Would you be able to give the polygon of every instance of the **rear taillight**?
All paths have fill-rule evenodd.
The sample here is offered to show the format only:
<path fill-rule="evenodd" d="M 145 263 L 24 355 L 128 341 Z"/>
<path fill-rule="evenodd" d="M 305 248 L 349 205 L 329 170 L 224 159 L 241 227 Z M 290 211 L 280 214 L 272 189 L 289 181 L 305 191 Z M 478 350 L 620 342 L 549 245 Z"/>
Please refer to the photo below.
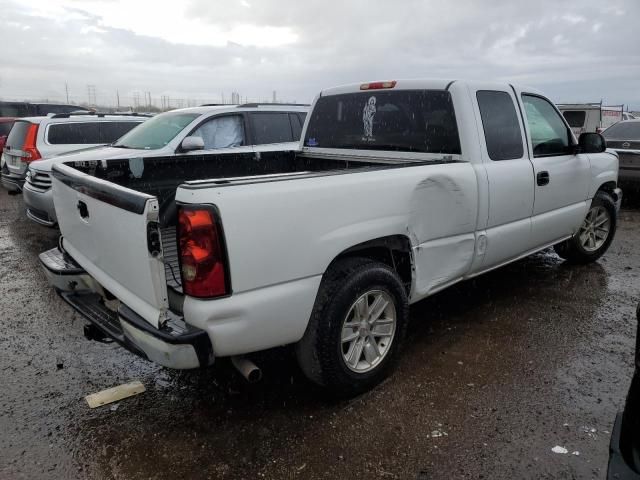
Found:
<path fill-rule="evenodd" d="M 178 241 L 183 291 L 187 295 L 200 298 L 210 298 L 224 296 L 230 293 L 229 277 L 227 267 L 227 260 L 222 235 L 222 231 L 214 209 L 200 206 L 183 206 L 179 208 L 178 221 Z"/>
<path fill-rule="evenodd" d="M 23 160 L 26 164 L 31 162 L 42 158 L 36 146 L 36 142 L 38 129 L 38 124 L 31 124 L 28 129 L 25 138 L 22 150 L 26 154 L 23 156 Z"/>

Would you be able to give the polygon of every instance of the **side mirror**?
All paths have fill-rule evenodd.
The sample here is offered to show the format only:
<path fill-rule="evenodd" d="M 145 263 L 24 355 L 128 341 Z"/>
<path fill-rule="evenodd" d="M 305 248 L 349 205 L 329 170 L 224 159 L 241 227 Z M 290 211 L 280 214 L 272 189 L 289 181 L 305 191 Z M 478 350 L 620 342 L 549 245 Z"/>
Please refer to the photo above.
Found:
<path fill-rule="evenodd" d="M 181 143 L 181 150 L 185 152 L 189 151 L 202 150 L 205 148 L 204 141 L 201 137 L 195 136 L 186 136 Z"/>
<path fill-rule="evenodd" d="M 587 132 L 589 133 L 582 133 L 579 138 L 578 145 L 581 153 L 600 153 L 606 151 L 606 141 L 604 137 L 599 133 Z"/>

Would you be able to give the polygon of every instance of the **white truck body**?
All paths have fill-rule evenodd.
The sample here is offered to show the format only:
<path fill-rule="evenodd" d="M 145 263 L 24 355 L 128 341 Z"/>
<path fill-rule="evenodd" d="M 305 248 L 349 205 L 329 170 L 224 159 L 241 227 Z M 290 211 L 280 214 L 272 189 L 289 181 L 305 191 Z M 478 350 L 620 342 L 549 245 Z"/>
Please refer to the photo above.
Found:
<path fill-rule="evenodd" d="M 199 178 L 194 174 L 174 181 L 175 205 L 214 205 L 222 225 L 230 286 L 227 294 L 215 299 L 196 298 L 174 290 L 163 266 L 170 242 L 162 229 L 163 250 L 149 253 L 147 231 L 167 204 L 166 198 L 114 179 L 112 174 L 87 171 L 70 164 L 54 166 L 53 192 L 65 249 L 76 263 L 75 284 L 115 299 L 144 319 L 150 328 L 134 324 L 151 336 L 171 317 L 179 317 L 188 327 L 205 333 L 213 356 L 234 356 L 298 342 L 305 334 L 323 278 L 337 259 L 351 251 L 387 245 L 392 256 L 403 254 L 409 264 L 401 275 L 411 304 L 437 291 L 573 237 L 582 225 L 596 192 L 605 189 L 619 203 L 621 192 L 616 187 L 619 159 L 612 153 L 579 153 L 575 148 L 576 140 L 557 109 L 537 91 L 505 84 L 411 80 L 381 84 L 356 84 L 325 90 L 318 95 L 306 120 L 299 149 L 271 159 L 287 168 L 271 167 L 266 157 L 255 157 L 266 165 L 255 173 L 240 170 L 249 160 L 235 158 L 236 171 Z M 374 122 L 375 116 L 391 115 L 393 104 L 382 101 L 387 92 L 402 92 L 435 102 L 432 97 L 450 99 L 460 148 L 438 147 L 442 152 L 400 151 L 375 144 L 370 129 L 383 128 Z M 328 104 L 375 98 L 378 110 L 362 111 L 364 135 L 355 142 L 370 141 L 373 148 L 328 148 L 320 143 L 314 133 Z M 202 366 L 202 355 L 172 353 L 172 346 L 158 346 L 128 333 L 131 324 L 119 308 L 118 313 L 127 340 L 160 364 L 180 368 Z M 500 105 L 506 105 L 519 127 L 511 132 L 510 152 L 494 146 L 504 135 L 491 135 L 491 118 L 500 118 Z M 558 116 L 551 121 L 565 129 L 567 146 L 553 153 L 553 144 L 539 139 L 549 130 L 540 115 Z M 47 269 L 59 291 L 71 294 L 69 286 Z M 442 132 L 437 115 L 431 117 L 426 131 Z M 87 206 L 88 216 L 78 215 L 80 202 Z M 453 141 L 449 131 L 439 141 Z"/>

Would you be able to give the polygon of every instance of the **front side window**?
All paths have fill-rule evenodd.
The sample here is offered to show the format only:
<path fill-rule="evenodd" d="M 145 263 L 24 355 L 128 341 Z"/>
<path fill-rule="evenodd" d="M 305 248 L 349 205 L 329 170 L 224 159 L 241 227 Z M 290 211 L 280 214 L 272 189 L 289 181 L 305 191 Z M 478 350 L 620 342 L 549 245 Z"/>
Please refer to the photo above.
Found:
<path fill-rule="evenodd" d="M 569 153 L 570 140 L 569 131 L 561 117 L 550 102 L 541 97 L 526 94 L 521 97 L 524 105 L 532 143 L 534 157 L 565 155 Z"/>
<path fill-rule="evenodd" d="M 487 148 L 487 152 L 491 160 L 500 160 L 521 159 L 524 153 L 522 134 L 519 121 L 512 98 L 507 92 L 499 91 L 478 91 L 476 95 L 481 116 Z"/>
<path fill-rule="evenodd" d="M 563 111 L 563 115 L 570 127 L 578 128 L 579 127 L 583 127 L 585 123 L 586 115 L 586 111 Z"/>
<path fill-rule="evenodd" d="M 167 112 L 156 116 L 146 121 L 123 136 L 113 144 L 114 147 L 123 148 L 152 150 L 162 148 L 174 139 L 181 131 L 201 114 L 197 113 L 179 113 Z"/>
<path fill-rule="evenodd" d="M 430 153 L 453 154 L 461 154 L 460 144 L 454 109 L 449 92 L 437 90 L 430 91 L 420 90 L 399 90 L 397 91 L 375 91 L 359 92 L 321 97 L 316 102 L 305 134 L 304 145 L 308 147 Z"/>
<path fill-rule="evenodd" d="M 254 137 L 254 144 L 258 145 L 263 144 L 269 144 L 286 142 L 290 142 L 294 140 L 292 133 L 290 120 L 288 115 L 285 111 L 284 113 L 254 113 L 250 114 L 251 120 L 251 124 Z"/>
<path fill-rule="evenodd" d="M 227 115 L 213 118 L 200 126 L 190 135 L 197 136 L 203 139 L 205 149 L 215 149 L 235 147 L 245 145 L 244 124 L 242 116 L 238 115 Z"/>
<path fill-rule="evenodd" d="M 61 144 L 100 144 L 99 127 L 97 122 L 89 123 L 73 123 L 53 124 L 49 126 L 48 133 L 47 142 L 52 145 Z"/>

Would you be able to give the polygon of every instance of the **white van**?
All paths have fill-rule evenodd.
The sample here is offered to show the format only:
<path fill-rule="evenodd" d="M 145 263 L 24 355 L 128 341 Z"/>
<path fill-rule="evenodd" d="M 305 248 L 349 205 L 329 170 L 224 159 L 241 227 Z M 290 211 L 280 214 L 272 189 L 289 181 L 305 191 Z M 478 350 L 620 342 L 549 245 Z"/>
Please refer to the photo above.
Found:
<path fill-rule="evenodd" d="M 576 104 L 558 104 L 557 106 L 569 124 L 574 134 L 578 137 L 583 133 L 588 132 L 594 132 L 598 133 L 612 125 L 618 122 L 628 118 L 629 113 L 623 111 L 623 105 L 616 105 L 606 106 L 600 103 Z"/>

